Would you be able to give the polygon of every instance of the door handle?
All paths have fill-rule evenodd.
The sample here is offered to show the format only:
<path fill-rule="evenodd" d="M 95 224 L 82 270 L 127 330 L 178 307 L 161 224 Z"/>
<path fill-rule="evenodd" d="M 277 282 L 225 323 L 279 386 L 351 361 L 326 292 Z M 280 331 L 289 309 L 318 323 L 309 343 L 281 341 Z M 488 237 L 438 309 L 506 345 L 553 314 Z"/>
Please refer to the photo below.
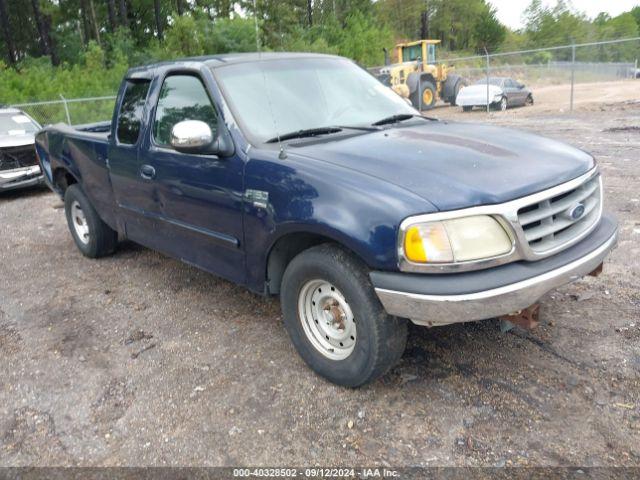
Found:
<path fill-rule="evenodd" d="M 152 166 L 148 165 L 144 164 L 146 165 L 142 165 L 140 169 L 140 173 L 141 177 L 145 179 L 150 180 L 154 178 L 156 173 L 154 168 Z"/>

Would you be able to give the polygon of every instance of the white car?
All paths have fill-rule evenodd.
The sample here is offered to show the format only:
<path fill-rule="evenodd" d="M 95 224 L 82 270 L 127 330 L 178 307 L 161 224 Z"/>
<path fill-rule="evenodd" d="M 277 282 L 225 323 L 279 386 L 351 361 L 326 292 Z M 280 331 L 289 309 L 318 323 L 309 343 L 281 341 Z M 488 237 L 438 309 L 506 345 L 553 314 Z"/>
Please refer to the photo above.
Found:
<path fill-rule="evenodd" d="M 37 159 L 35 148 L 35 134 L 41 127 L 35 120 L 20 110 L 13 108 L 0 108 L 0 191 L 10 190 L 42 184 L 44 180 L 42 172 Z"/>
<path fill-rule="evenodd" d="M 532 92 L 522 84 L 508 77 L 490 77 L 487 90 L 487 79 L 484 78 L 469 86 L 462 87 L 456 98 L 456 105 L 461 106 L 465 112 L 470 110 L 475 106 L 486 107 L 488 98 L 490 106 L 504 111 L 509 107 L 533 104 L 533 99 Z"/>

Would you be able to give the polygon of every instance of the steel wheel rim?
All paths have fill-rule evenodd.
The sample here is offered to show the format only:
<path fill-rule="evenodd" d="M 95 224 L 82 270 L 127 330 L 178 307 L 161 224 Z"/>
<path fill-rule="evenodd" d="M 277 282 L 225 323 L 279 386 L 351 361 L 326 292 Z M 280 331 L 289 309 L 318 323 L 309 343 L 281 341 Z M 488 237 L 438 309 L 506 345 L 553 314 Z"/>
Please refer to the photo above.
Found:
<path fill-rule="evenodd" d="M 78 201 L 74 200 L 71 206 L 71 216 L 72 222 L 76 235 L 80 242 L 84 244 L 88 244 L 90 240 L 89 228 L 86 217 Z"/>
<path fill-rule="evenodd" d="M 506 98 L 502 98 L 500 105 L 502 111 L 506 111 L 507 109 L 507 102 Z"/>
<path fill-rule="evenodd" d="M 324 280 L 317 279 L 306 282 L 300 290 L 298 298 L 298 314 L 307 338 L 314 348 L 324 356 L 332 360 L 342 360 L 346 358 L 353 352 L 356 342 L 356 322 L 351 309 L 344 296 L 334 285 Z"/>

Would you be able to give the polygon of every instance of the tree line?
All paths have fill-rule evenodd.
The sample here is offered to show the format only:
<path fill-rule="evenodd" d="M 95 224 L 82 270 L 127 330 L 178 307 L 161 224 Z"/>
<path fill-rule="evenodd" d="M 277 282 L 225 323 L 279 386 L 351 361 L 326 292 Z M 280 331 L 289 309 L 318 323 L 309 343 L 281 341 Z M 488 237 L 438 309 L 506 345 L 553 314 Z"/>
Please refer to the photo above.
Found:
<path fill-rule="evenodd" d="M 16 95 L 22 98 L 42 98 L 52 87 L 71 96 L 95 87 L 94 95 L 114 91 L 117 77 L 130 65 L 183 56 L 223 53 L 234 51 L 277 50 L 297 50 L 334 53 L 350 57 L 365 66 L 380 65 L 383 61 L 382 49 L 392 47 L 396 41 L 433 38 L 442 40 L 441 55 L 462 55 L 555 45 L 584 41 L 637 36 L 640 27 L 640 6 L 614 18 L 602 13 L 593 20 L 571 8 L 570 3 L 560 0 L 552 7 L 546 7 L 538 0 L 532 0 L 524 15 L 525 27 L 518 31 L 512 31 L 500 22 L 489 0 L 114 0 L 0 0 L 0 102 L 6 102 Z M 631 48 L 620 49 L 607 59 L 631 61 L 638 51 Z M 29 75 L 37 75 L 40 79 L 29 86 Z M 41 79 L 44 74 L 49 85 L 43 85 Z"/>

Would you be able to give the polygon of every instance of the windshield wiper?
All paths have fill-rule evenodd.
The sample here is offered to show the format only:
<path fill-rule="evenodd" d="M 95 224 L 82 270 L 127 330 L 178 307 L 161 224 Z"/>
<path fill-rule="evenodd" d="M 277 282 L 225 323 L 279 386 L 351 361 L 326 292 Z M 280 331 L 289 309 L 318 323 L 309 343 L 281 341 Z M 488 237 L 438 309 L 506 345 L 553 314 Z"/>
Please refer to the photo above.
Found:
<path fill-rule="evenodd" d="M 281 141 L 299 138 L 312 137 L 319 135 L 337 133 L 342 131 L 342 128 L 333 126 L 331 127 L 321 127 L 298 130 L 298 131 L 291 132 L 274 137 L 266 141 L 265 143 L 275 143 Z"/>
<path fill-rule="evenodd" d="M 395 114 L 382 119 L 372 123 L 373 126 L 385 125 L 386 124 L 396 123 L 414 118 L 419 118 L 431 121 L 436 120 L 436 119 L 416 114 Z"/>

